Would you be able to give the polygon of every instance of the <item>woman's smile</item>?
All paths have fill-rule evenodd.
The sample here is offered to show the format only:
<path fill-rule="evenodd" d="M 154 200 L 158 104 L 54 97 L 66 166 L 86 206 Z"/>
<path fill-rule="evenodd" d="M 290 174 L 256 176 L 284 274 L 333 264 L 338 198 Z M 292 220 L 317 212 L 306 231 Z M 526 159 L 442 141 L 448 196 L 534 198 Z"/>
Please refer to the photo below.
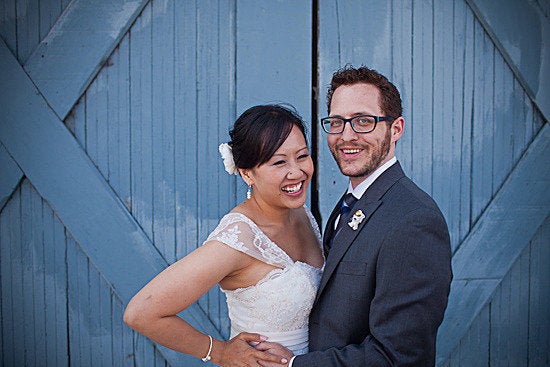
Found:
<path fill-rule="evenodd" d="M 302 189 L 304 182 L 305 181 L 302 181 L 296 184 L 293 184 L 285 186 L 282 189 L 282 191 L 288 194 L 295 195 L 299 195 L 302 193 Z"/>

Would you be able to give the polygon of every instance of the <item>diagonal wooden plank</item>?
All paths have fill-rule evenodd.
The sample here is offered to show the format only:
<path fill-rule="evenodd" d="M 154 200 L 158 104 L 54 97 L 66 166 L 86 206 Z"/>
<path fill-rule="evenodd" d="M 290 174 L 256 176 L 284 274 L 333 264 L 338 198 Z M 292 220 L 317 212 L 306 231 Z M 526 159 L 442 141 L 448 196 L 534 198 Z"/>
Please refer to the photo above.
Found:
<path fill-rule="evenodd" d="M 454 277 L 449 300 L 449 307 L 438 333 L 438 365 L 445 362 L 470 327 L 477 314 L 488 301 L 496 288 L 515 262 L 522 251 L 550 212 L 550 166 L 547 162 L 550 152 L 550 126 L 545 124 L 472 230 L 454 255 L 452 262 Z"/>
<path fill-rule="evenodd" d="M 6 149 L 3 144 L 0 143 L 0 212 L 4 206 L 11 195 L 13 191 L 18 185 L 22 177 L 22 172 L 16 163 L 11 157 Z"/>
<path fill-rule="evenodd" d="M 34 51 L 27 61 L 24 67 L 33 80 L 35 84 L 59 117 L 63 120 L 86 89 L 106 59 L 117 45 L 148 1 L 144 0 L 140 1 L 96 1 L 76 0 L 71 3 L 47 36 Z M 0 148 L 0 171 L 2 175 L 0 179 L 0 207 L 1 209 L 15 187 L 12 183 L 18 183 L 22 177 L 22 173 L 8 155 Z"/>
<path fill-rule="evenodd" d="M 144 0 L 129 1 L 125 0 L 74 0 L 69 5 L 44 40 L 37 46 L 24 67 L 27 72 L 44 97 L 60 119 L 64 120 L 67 115 L 125 34 L 148 1 Z"/>
<path fill-rule="evenodd" d="M 546 82 L 550 77 L 550 48 L 545 45 L 545 40 L 550 39 L 550 22 L 547 15 L 545 15 L 537 2 L 522 1 L 465 0 L 482 23 L 486 32 L 488 33 L 526 91 L 547 119 L 550 113 L 550 85 Z M 518 24 L 522 26 L 512 26 Z"/>
<path fill-rule="evenodd" d="M 167 266 L 167 262 L 162 258 L 80 146 L 48 105 L 2 40 L 0 40 L 0 94 L 0 141 L 44 199 L 49 202 L 78 243 L 125 303 L 150 279 Z M 221 338 L 219 333 L 196 304 L 180 314 L 189 322 L 202 331 Z M 179 365 L 191 357 L 161 348 L 172 365 Z"/>

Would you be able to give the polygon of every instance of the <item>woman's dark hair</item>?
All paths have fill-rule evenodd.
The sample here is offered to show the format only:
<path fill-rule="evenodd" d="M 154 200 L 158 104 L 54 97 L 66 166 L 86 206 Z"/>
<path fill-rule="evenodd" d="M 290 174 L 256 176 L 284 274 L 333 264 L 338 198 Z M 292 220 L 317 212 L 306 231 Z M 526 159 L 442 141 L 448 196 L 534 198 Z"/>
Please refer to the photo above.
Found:
<path fill-rule="evenodd" d="M 231 140 L 229 144 L 232 148 L 235 163 L 237 168 L 246 169 L 250 169 L 267 162 L 285 141 L 289 135 L 293 126 L 297 126 L 304 136 L 307 142 L 304 124 L 301 118 L 294 109 L 287 108 L 280 105 L 259 105 L 250 108 L 241 114 L 236 121 L 233 128 L 229 133 Z"/>

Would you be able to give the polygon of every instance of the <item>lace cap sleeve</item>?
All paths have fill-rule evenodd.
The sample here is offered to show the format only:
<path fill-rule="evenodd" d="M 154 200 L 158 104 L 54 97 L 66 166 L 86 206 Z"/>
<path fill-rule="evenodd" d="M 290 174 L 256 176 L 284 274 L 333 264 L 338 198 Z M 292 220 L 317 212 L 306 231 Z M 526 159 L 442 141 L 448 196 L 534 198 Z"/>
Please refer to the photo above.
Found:
<path fill-rule="evenodd" d="M 209 236 L 206 241 L 210 241 L 214 240 L 225 244 L 236 250 L 244 253 L 254 258 L 271 265 L 284 268 L 289 265 L 292 261 L 289 256 L 271 241 L 260 229 L 256 224 L 243 214 L 237 213 L 229 213 L 222 218 L 219 224 Z"/>

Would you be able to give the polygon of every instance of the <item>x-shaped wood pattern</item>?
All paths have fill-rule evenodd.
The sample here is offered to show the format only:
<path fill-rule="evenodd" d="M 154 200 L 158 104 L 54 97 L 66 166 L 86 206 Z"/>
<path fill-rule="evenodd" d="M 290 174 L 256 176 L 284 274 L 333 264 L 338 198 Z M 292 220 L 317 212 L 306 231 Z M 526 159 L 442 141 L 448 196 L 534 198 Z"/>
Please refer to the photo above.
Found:
<path fill-rule="evenodd" d="M 5 43 L 0 39 L 0 111 L 0 162 L 2 169 L 0 184 L 0 209 L 25 175 L 40 194 L 49 203 L 77 241 L 123 301 L 127 303 L 137 290 L 168 265 L 121 202 L 84 151 L 65 126 L 63 121 L 142 10 L 148 1 L 121 1 L 103 0 L 99 1 L 75 0 L 70 4 L 47 36 L 35 50 L 25 65 L 21 67 Z M 180 315 L 202 331 L 221 339 L 219 331 L 208 321 L 208 317 L 197 305 L 192 305 Z M 160 347 L 163 354 L 172 365 L 183 365 L 190 357 Z"/>

